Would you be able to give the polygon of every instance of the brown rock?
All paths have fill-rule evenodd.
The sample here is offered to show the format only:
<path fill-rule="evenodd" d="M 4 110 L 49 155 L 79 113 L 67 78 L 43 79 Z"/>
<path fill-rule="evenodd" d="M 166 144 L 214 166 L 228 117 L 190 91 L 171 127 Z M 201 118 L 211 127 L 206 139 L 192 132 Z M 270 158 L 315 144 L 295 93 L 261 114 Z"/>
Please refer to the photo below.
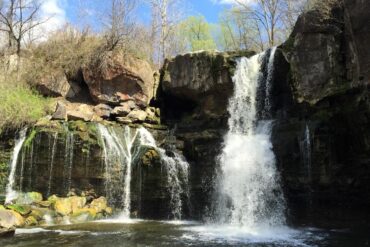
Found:
<path fill-rule="evenodd" d="M 146 117 L 147 117 L 147 113 L 145 111 L 139 110 L 134 110 L 130 112 L 127 116 L 129 118 L 133 120 L 133 122 L 141 122 L 145 121 Z"/>
<path fill-rule="evenodd" d="M 97 116 L 98 115 L 100 117 L 105 119 L 110 117 L 110 116 L 112 109 L 111 107 L 105 104 L 100 104 L 96 106 L 95 105 L 94 109 L 93 109 Z"/>
<path fill-rule="evenodd" d="M 126 117 L 118 117 L 117 116 L 116 121 L 123 124 L 130 124 L 134 122 L 130 119 L 131 118 Z"/>
<path fill-rule="evenodd" d="M 90 121 L 93 119 L 94 115 L 94 113 L 92 107 L 84 104 L 82 104 L 78 106 L 77 109 L 69 110 L 67 110 L 67 116 L 68 120 L 77 120 Z"/>
<path fill-rule="evenodd" d="M 94 101 L 98 103 L 106 103 L 112 105 L 118 105 L 119 101 L 123 101 L 131 99 L 131 97 L 135 98 L 135 101 L 139 99 L 145 103 L 149 102 L 153 95 L 154 80 L 153 71 L 149 63 L 143 60 L 121 54 L 114 54 L 111 52 L 107 52 L 104 59 L 99 63 L 86 66 L 82 69 L 85 81 L 89 88 L 90 93 Z M 99 65 L 104 64 L 104 67 Z"/>
<path fill-rule="evenodd" d="M 131 109 L 128 104 L 124 104 L 124 105 L 116 107 L 114 109 L 112 112 L 113 115 L 123 116 L 127 116 L 131 111 Z"/>
<path fill-rule="evenodd" d="M 65 73 L 61 70 L 58 71 L 55 71 L 45 75 L 36 83 L 35 87 L 42 95 L 52 97 L 58 97 L 73 98 L 77 96 L 82 90 L 78 81 L 70 81 Z"/>
<path fill-rule="evenodd" d="M 59 101 L 58 103 L 57 101 L 56 109 L 53 115 L 52 114 L 52 119 L 55 120 L 66 120 L 67 118 L 67 113 L 66 106 L 63 102 Z"/>

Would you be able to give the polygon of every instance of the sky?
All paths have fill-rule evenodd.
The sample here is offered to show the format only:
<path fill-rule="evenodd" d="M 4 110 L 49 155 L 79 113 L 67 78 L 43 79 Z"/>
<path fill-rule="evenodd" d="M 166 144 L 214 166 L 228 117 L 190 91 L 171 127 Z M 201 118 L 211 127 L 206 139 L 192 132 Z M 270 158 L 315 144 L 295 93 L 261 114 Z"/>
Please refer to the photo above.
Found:
<path fill-rule="evenodd" d="M 76 11 L 78 4 L 82 4 L 87 14 L 93 19 L 98 19 L 100 16 L 88 10 L 94 7 L 103 8 L 105 7 L 104 0 L 97 1 L 83 0 L 45 0 L 42 10 L 42 16 L 46 17 L 52 15 L 52 19 L 48 23 L 46 29 L 53 30 L 62 27 L 66 23 L 76 23 L 78 20 L 77 11 Z M 224 9 L 229 7 L 236 0 L 183 0 L 186 11 L 185 15 L 202 15 L 211 23 L 216 23 L 220 14 Z M 137 11 L 137 13 L 144 23 L 150 19 L 150 10 L 146 7 L 140 7 Z M 249 3 L 254 0 L 242 0 Z M 94 2 L 97 6 L 90 6 Z"/>

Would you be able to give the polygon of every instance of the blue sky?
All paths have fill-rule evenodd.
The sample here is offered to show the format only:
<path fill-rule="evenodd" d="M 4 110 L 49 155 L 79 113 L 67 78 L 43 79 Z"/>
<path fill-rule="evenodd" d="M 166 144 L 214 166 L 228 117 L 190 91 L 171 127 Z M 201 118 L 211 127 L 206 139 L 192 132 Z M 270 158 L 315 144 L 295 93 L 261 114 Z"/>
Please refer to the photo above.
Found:
<path fill-rule="evenodd" d="M 45 3 L 43 7 L 43 14 L 46 16 L 52 14 L 53 18 L 49 25 L 52 28 L 56 28 L 61 26 L 67 22 L 75 23 L 78 19 L 77 14 L 77 9 L 80 3 L 88 13 L 90 9 L 104 9 L 107 1 L 101 0 L 45 0 Z M 214 23 L 218 21 L 218 18 L 223 9 L 231 7 L 230 4 L 235 0 L 183 0 L 185 12 L 184 16 L 193 15 L 203 15 L 209 22 Z M 150 20 L 150 9 L 147 7 L 140 7 L 137 11 L 138 15 L 143 22 Z M 92 12 L 90 13 L 90 21 L 95 20 L 99 21 L 99 15 Z M 251 2 L 252 0 L 242 0 Z"/>

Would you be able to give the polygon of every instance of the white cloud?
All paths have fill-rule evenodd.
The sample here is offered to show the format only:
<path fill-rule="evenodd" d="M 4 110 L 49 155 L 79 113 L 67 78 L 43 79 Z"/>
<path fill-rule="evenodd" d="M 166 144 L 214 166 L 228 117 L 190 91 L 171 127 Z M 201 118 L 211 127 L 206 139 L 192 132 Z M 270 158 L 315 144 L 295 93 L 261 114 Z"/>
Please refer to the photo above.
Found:
<path fill-rule="evenodd" d="M 242 3 L 248 5 L 255 3 L 256 0 L 211 0 L 213 3 L 218 4 L 231 5 L 235 5 L 239 3 L 237 2 Z"/>
<path fill-rule="evenodd" d="M 54 31 L 63 26 L 66 22 L 66 12 L 64 8 L 63 9 L 64 4 L 64 0 L 46 0 L 41 7 L 41 17 L 43 20 L 47 20 L 42 26 L 43 29 L 47 32 Z"/>

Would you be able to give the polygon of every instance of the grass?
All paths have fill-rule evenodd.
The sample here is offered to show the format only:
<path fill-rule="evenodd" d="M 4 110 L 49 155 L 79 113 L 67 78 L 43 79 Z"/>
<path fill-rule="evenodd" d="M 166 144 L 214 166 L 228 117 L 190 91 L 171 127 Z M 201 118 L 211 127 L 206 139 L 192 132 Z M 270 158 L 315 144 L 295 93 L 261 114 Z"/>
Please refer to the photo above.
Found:
<path fill-rule="evenodd" d="M 25 125 L 34 123 L 39 119 L 49 113 L 51 109 L 51 100 L 43 97 L 34 91 L 27 85 L 11 80 L 5 82 L 0 80 L 0 132 L 8 128 L 13 128 L 11 129 L 19 128 Z"/>

